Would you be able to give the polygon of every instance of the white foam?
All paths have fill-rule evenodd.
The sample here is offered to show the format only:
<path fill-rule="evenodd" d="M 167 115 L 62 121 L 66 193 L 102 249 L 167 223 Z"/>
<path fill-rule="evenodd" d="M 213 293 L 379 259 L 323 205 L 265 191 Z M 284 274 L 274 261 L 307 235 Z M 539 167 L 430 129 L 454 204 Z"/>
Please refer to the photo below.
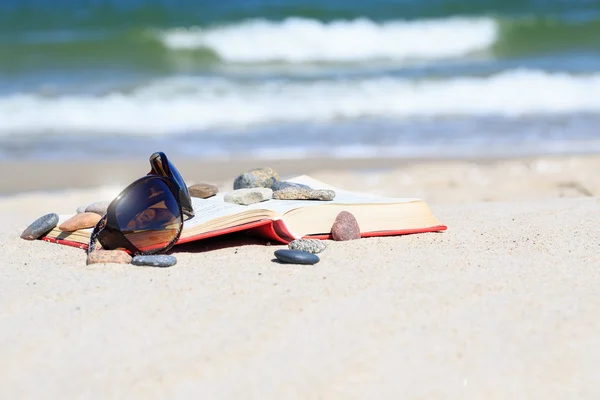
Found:
<path fill-rule="evenodd" d="M 399 119 L 421 117 L 468 116 L 494 116 L 517 117 L 527 115 L 564 114 L 600 111 L 600 73 L 589 75 L 552 74 L 540 71 L 514 70 L 489 77 L 468 77 L 434 80 L 411 80 L 386 77 L 376 79 L 300 82 L 286 80 L 266 83 L 242 83 L 223 79 L 173 78 L 154 82 L 127 94 L 115 93 L 100 97 L 65 95 L 61 97 L 45 97 L 35 94 L 24 94 L 0 97 L 0 134 L 37 133 L 101 132 L 146 135 L 196 131 L 218 128 L 234 128 L 285 122 L 329 122 L 342 119 L 355 119 L 365 117 L 378 117 Z"/>
<path fill-rule="evenodd" d="M 328 23 L 304 18 L 289 18 L 280 22 L 261 20 L 252 20 L 233 25 L 211 28 L 180 28 L 161 32 L 159 37 L 165 46 L 173 50 L 212 49 L 223 61 L 250 63 L 277 61 L 294 63 L 303 62 L 346 62 L 379 59 L 435 59 L 465 56 L 470 53 L 487 49 L 496 41 L 498 33 L 497 23 L 491 18 L 454 18 L 432 20 L 396 21 L 377 23 L 367 19 L 358 19 L 350 21 L 335 21 Z"/>

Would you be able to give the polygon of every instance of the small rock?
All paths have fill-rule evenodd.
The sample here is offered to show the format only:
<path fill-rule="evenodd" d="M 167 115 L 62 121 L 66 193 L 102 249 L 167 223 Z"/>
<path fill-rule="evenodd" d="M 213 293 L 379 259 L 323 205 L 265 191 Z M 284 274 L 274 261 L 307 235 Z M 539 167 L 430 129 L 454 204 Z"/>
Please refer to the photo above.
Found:
<path fill-rule="evenodd" d="M 91 204 L 86 207 L 85 212 L 89 212 L 98 214 L 102 216 L 106 214 L 108 208 L 111 202 L 112 201 L 99 201 Z"/>
<path fill-rule="evenodd" d="M 248 205 L 264 201 L 272 198 L 273 192 L 270 188 L 248 188 L 246 189 L 238 189 L 226 194 L 223 200 L 226 202 L 243 205 Z"/>
<path fill-rule="evenodd" d="M 268 168 L 261 168 L 253 169 L 240 175 L 234 180 L 234 184 L 233 186 L 234 190 L 245 188 L 252 188 L 259 187 L 270 188 L 275 182 L 279 180 L 279 176 L 276 171 L 272 169 L 267 167 Z"/>
<path fill-rule="evenodd" d="M 89 212 L 83 212 L 75 215 L 64 222 L 58 227 L 61 231 L 70 232 L 75 231 L 80 229 L 91 228 L 95 226 L 102 217 L 98 214 Z"/>
<path fill-rule="evenodd" d="M 174 266 L 177 262 L 176 257 L 169 255 L 138 255 L 132 258 L 132 264 L 138 266 L 166 267 Z"/>
<path fill-rule="evenodd" d="M 271 188 L 274 192 L 277 191 L 292 187 L 295 188 L 311 189 L 310 187 L 306 185 L 288 181 L 276 181 L 271 187 Z"/>
<path fill-rule="evenodd" d="M 22 232 L 21 237 L 26 240 L 35 240 L 41 237 L 48 232 L 54 228 L 58 223 L 59 219 L 58 215 L 54 213 L 50 213 L 39 218 L 32 223 Z"/>
<path fill-rule="evenodd" d="M 132 258 L 126 251 L 120 250 L 110 250 L 98 249 L 100 250 L 93 251 L 88 254 L 86 263 L 87 265 L 94 264 L 105 264 L 109 263 L 120 264 L 131 264 Z"/>
<path fill-rule="evenodd" d="M 333 200 L 335 196 L 335 192 L 333 190 L 319 189 L 310 189 L 291 187 L 290 187 L 277 191 L 273 193 L 273 198 L 281 200 L 314 200 L 329 201 Z"/>
<path fill-rule="evenodd" d="M 319 257 L 317 255 L 302 251 L 296 250 L 281 249 L 274 252 L 275 256 L 280 262 L 284 263 L 301 264 L 310 265 L 315 264 L 320 261 Z"/>
<path fill-rule="evenodd" d="M 289 249 L 293 250 L 297 250 L 312 253 L 319 253 L 325 250 L 327 246 L 326 246 L 325 242 L 317 239 L 296 239 L 288 244 Z"/>
<path fill-rule="evenodd" d="M 331 229 L 331 233 L 333 240 L 340 241 L 344 241 L 358 239 L 361 237 L 360 233 L 360 229 L 355 217 L 350 213 L 346 211 L 341 211 L 337 216 Z"/>
<path fill-rule="evenodd" d="M 81 206 L 77 208 L 76 212 L 79 213 L 83 213 L 87 211 L 85 211 L 87 207 L 88 206 Z"/>
<path fill-rule="evenodd" d="M 203 199 L 212 197 L 218 193 L 218 189 L 216 186 L 209 184 L 202 183 L 198 184 L 192 185 L 188 187 L 188 191 L 191 197 L 203 198 Z"/>

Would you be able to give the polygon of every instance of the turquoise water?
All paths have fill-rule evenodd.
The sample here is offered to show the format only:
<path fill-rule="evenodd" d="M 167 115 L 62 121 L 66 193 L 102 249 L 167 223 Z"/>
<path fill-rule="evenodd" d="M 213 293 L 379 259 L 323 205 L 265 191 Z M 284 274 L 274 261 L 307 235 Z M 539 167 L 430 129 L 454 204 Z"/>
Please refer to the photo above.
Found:
<path fill-rule="evenodd" d="M 0 158 L 55 157 L 119 157 L 159 150 L 208 158 L 243 156 L 297 158 L 310 156 L 357 157 L 487 156 L 600 151 L 600 25 L 600 0 L 559 1 L 409 0 L 342 1 L 336 0 L 242 1 L 140 0 L 5 0 L 0 3 Z"/>

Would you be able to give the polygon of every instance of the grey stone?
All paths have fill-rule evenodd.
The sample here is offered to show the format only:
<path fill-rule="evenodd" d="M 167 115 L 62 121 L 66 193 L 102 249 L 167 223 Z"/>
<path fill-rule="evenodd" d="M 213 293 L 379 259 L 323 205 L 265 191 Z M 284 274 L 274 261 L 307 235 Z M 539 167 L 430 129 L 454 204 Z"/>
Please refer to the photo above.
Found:
<path fill-rule="evenodd" d="M 21 237 L 26 240 L 35 240 L 41 237 L 48 232 L 53 229 L 57 225 L 59 221 L 59 216 L 55 213 L 51 213 L 43 216 L 37 219 L 33 222 L 22 232 Z"/>
<path fill-rule="evenodd" d="M 296 239 L 288 244 L 289 249 L 293 250 L 297 250 L 312 253 L 319 253 L 325 250 L 327 246 L 324 241 L 316 239 Z"/>
<path fill-rule="evenodd" d="M 333 190 L 319 189 L 310 189 L 291 187 L 290 187 L 277 191 L 273 193 L 273 198 L 281 200 L 311 200 L 330 201 L 335 198 L 335 193 Z"/>
<path fill-rule="evenodd" d="M 86 212 L 85 209 L 86 211 L 87 206 L 82 206 L 78 207 L 76 211 L 78 214 Z"/>
<path fill-rule="evenodd" d="M 355 217 L 351 213 L 346 211 L 341 211 L 337 216 L 331 229 L 331 233 L 333 240 L 339 241 L 343 241 L 359 239 L 361 237 L 360 230 L 358 223 Z"/>
<path fill-rule="evenodd" d="M 85 212 L 90 212 L 98 214 L 102 216 L 106 214 L 108 206 L 110 205 L 111 201 L 99 201 L 91 204 L 86 207 Z"/>
<path fill-rule="evenodd" d="M 290 187 L 297 188 L 311 189 L 310 187 L 306 185 L 288 181 L 276 181 L 271 187 L 272 191 L 277 191 L 285 189 Z"/>
<path fill-rule="evenodd" d="M 243 205 L 248 205 L 268 200 L 272 198 L 273 191 L 269 188 L 249 188 L 245 189 L 238 189 L 228 193 L 224 197 L 224 201 L 226 202 Z"/>
<path fill-rule="evenodd" d="M 209 184 L 201 183 L 200 184 L 196 184 L 188 187 L 188 191 L 191 197 L 203 198 L 203 199 L 212 197 L 219 191 L 217 186 Z"/>
<path fill-rule="evenodd" d="M 233 185 L 234 190 L 245 188 L 252 188 L 259 187 L 270 188 L 275 182 L 279 180 L 279 176 L 276 171 L 271 168 L 266 167 L 262 168 L 253 169 L 244 173 L 243 173 L 236 178 Z"/>
<path fill-rule="evenodd" d="M 296 250 L 281 249 L 274 252 L 275 256 L 280 262 L 284 263 L 301 264 L 310 265 L 315 264 L 320 261 L 319 257 L 314 254 L 302 251 Z"/>
<path fill-rule="evenodd" d="M 131 263 L 134 265 L 139 266 L 165 267 L 169 267 L 175 265 L 177 261 L 176 257 L 169 255 L 138 255 L 134 256 Z"/>

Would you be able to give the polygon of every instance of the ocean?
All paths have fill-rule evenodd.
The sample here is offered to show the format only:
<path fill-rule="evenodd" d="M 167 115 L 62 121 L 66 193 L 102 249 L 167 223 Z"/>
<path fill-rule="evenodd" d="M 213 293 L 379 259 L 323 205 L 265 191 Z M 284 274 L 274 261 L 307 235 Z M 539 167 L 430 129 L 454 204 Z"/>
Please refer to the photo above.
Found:
<path fill-rule="evenodd" d="M 172 156 L 193 156 L 201 159 L 347 157 L 495 157 L 600 151 L 600 0 L 269 0 L 203 1 L 199 0 L 1 0 L 0 5 L 0 159 L 98 159 L 148 155 L 158 149 Z"/>

